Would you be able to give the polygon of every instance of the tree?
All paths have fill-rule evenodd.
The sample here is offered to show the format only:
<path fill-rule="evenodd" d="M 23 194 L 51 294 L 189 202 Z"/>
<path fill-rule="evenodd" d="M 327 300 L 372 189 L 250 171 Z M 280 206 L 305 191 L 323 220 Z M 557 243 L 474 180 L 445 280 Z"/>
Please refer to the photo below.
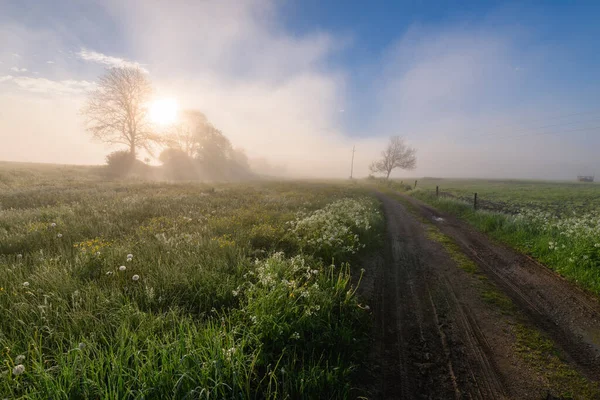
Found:
<path fill-rule="evenodd" d="M 153 144 L 159 141 L 158 135 L 154 133 L 148 117 L 148 110 L 147 106 L 153 92 L 151 84 L 146 74 L 136 67 L 121 67 L 109 69 L 99 80 L 97 89 L 90 93 L 82 112 L 86 119 L 86 127 L 95 139 L 111 144 L 123 144 L 128 146 L 131 155 L 134 159 L 137 151 L 140 147 L 151 153 Z"/>
<path fill-rule="evenodd" d="M 396 168 L 411 170 L 416 167 L 416 149 L 409 147 L 404 143 L 404 139 L 398 136 L 392 136 L 385 150 L 381 154 L 381 159 L 374 162 L 370 165 L 370 171 L 374 173 L 386 173 L 386 179 L 389 179 L 392 170 Z"/>

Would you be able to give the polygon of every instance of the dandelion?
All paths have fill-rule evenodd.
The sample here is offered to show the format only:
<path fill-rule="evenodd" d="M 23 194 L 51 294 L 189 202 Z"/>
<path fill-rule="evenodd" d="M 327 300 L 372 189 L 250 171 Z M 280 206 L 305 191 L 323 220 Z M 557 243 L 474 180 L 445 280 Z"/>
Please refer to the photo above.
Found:
<path fill-rule="evenodd" d="M 21 254 L 17 254 L 17 259 L 22 259 L 23 255 Z"/>
<path fill-rule="evenodd" d="M 119 267 L 119 271 L 125 271 L 127 269 L 126 266 L 123 265 Z"/>
<path fill-rule="evenodd" d="M 29 287 L 30 283 L 29 285 L 29 282 L 25 281 L 27 282 L 23 282 L 23 287 Z"/>
<path fill-rule="evenodd" d="M 25 355 L 19 355 L 15 358 L 14 363 L 17 364 L 22 364 L 25 360 Z"/>
<path fill-rule="evenodd" d="M 106 274 L 108 276 L 112 275 L 115 273 L 112 271 L 107 271 Z"/>
<path fill-rule="evenodd" d="M 98 251 L 94 254 L 97 256 L 100 256 L 101 253 Z"/>
<path fill-rule="evenodd" d="M 78 344 L 78 349 L 82 351 L 83 350 L 85 349 L 86 345 L 86 344 L 82 342 Z"/>
<path fill-rule="evenodd" d="M 133 254 L 128 254 L 127 257 L 126 256 L 128 262 L 132 261 L 133 257 Z"/>
<path fill-rule="evenodd" d="M 57 238 L 62 238 L 63 237 L 62 233 L 58 233 L 57 236 Z"/>
<path fill-rule="evenodd" d="M 51 228 L 54 228 L 58 225 L 54 222 L 52 222 L 50 225 Z"/>
<path fill-rule="evenodd" d="M 137 275 L 133 275 L 132 278 L 133 281 L 138 281 L 140 278 L 140 276 L 136 274 Z"/>
<path fill-rule="evenodd" d="M 239 290 L 232 290 L 232 293 L 234 297 L 237 297 L 239 293 Z"/>
<path fill-rule="evenodd" d="M 13 374 L 16 376 L 18 376 L 24 373 L 25 372 L 25 368 L 24 365 L 20 364 L 18 365 L 16 365 L 13 369 Z"/>

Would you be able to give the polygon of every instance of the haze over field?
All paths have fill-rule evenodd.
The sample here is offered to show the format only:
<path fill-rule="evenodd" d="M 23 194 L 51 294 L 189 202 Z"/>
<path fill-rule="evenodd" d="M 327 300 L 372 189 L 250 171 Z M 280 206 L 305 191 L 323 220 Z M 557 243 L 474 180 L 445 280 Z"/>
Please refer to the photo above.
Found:
<path fill-rule="evenodd" d="M 355 176 L 367 176 L 368 166 L 383 148 L 390 135 L 401 135 L 418 151 L 418 163 L 411 175 L 572 179 L 575 175 L 600 172 L 597 154 L 600 126 L 598 27 L 594 20 L 600 10 L 597 5 L 547 5 L 535 9 L 516 4 L 473 6 L 467 13 L 442 3 L 425 5 L 411 2 L 395 5 L 338 2 L 292 1 L 285 4 L 268 0 L 236 1 L 66 1 L 46 2 L 7 0 L 0 5 L 0 160 L 86 164 L 101 164 L 111 148 L 91 140 L 79 112 L 84 102 L 86 90 L 92 89 L 106 67 L 138 65 L 148 73 L 161 98 L 175 99 L 180 108 L 199 109 L 257 164 L 270 164 L 272 174 L 309 177 L 348 177 L 352 147 L 356 145 Z"/>

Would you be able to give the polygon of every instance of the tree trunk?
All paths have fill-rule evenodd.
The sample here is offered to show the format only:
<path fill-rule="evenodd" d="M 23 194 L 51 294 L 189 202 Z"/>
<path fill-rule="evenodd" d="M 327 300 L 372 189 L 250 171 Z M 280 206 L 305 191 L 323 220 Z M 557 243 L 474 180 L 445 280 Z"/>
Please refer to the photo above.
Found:
<path fill-rule="evenodd" d="M 391 173 L 391 170 L 388 170 L 387 173 L 386 179 L 389 180 L 389 177 Z"/>
<path fill-rule="evenodd" d="M 136 157 L 136 151 L 135 144 L 132 142 L 130 145 L 130 154 L 134 160 Z"/>

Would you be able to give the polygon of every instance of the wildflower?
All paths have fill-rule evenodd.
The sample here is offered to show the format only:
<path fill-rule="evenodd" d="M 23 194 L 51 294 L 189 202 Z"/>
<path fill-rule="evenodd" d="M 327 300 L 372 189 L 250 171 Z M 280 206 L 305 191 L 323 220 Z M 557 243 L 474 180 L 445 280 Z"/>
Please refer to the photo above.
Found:
<path fill-rule="evenodd" d="M 13 369 L 13 374 L 16 376 L 20 375 L 24 373 L 25 369 L 24 365 L 20 364 L 18 365 L 16 365 Z"/>
<path fill-rule="evenodd" d="M 132 278 L 133 281 L 138 281 L 140 278 L 140 276 L 136 274 L 137 275 L 133 275 Z"/>
<path fill-rule="evenodd" d="M 57 236 L 57 238 L 62 238 L 63 235 L 60 233 L 58 233 Z"/>
<path fill-rule="evenodd" d="M 133 258 L 133 254 L 128 254 L 127 256 L 127 260 L 128 262 L 132 261 Z"/>
<path fill-rule="evenodd" d="M 14 359 L 15 364 L 22 364 L 25 359 L 25 355 L 18 355 L 15 359 L 15 361 Z"/>
<path fill-rule="evenodd" d="M 52 222 L 50 225 L 51 228 L 54 228 L 58 225 L 56 223 Z"/>
<path fill-rule="evenodd" d="M 107 271 L 106 274 L 107 275 L 109 276 L 114 274 L 114 272 L 112 271 Z"/>
<path fill-rule="evenodd" d="M 94 254 L 97 256 L 100 256 L 101 253 L 98 251 Z"/>
<path fill-rule="evenodd" d="M 294 332 L 292 335 L 292 339 L 298 340 L 300 338 L 300 334 L 298 332 Z"/>
<path fill-rule="evenodd" d="M 232 290 L 232 293 L 234 297 L 237 297 L 239 293 L 239 291 L 237 290 Z"/>
<path fill-rule="evenodd" d="M 24 256 L 22 254 L 17 254 L 17 259 L 20 259 Z"/>
<path fill-rule="evenodd" d="M 78 349 L 80 350 L 84 350 L 86 346 L 86 344 L 82 342 L 80 344 L 79 342 Z"/>
<path fill-rule="evenodd" d="M 29 287 L 30 283 L 29 285 L 29 282 L 25 281 L 27 282 L 23 282 L 23 286 L 25 287 Z"/>
<path fill-rule="evenodd" d="M 126 266 L 123 265 L 119 267 L 119 271 L 125 271 L 126 270 Z"/>

